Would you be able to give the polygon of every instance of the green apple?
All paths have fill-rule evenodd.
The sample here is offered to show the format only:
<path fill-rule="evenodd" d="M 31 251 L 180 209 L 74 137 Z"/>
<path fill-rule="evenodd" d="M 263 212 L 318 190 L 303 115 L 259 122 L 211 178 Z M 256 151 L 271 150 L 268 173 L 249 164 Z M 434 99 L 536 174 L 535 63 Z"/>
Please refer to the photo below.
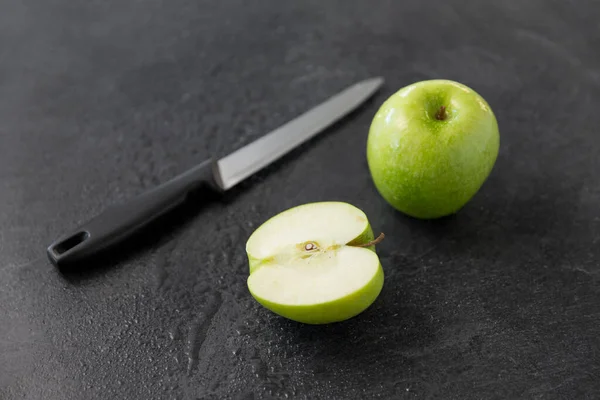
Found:
<path fill-rule="evenodd" d="M 457 212 L 477 193 L 489 175 L 496 161 L 499 149 L 499 133 L 497 121 L 489 104 L 476 92 L 463 84 L 448 80 L 429 80 L 412 84 L 401 89 L 387 99 L 377 112 L 370 127 L 367 143 L 367 161 L 375 186 L 384 199 L 396 209 L 413 217 L 427 219 L 443 217 Z"/>
<path fill-rule="evenodd" d="M 384 275 L 374 246 L 382 236 L 375 240 L 368 220 L 364 212 L 352 205 L 342 202 L 317 202 L 294 207 L 280 213 L 269 219 L 253 232 L 246 244 L 246 251 L 249 259 L 250 273 L 247 282 L 250 293 L 262 306 L 283 317 L 307 324 L 323 324 L 342 321 L 357 315 L 369 307 L 376 299 L 382 290 Z"/>

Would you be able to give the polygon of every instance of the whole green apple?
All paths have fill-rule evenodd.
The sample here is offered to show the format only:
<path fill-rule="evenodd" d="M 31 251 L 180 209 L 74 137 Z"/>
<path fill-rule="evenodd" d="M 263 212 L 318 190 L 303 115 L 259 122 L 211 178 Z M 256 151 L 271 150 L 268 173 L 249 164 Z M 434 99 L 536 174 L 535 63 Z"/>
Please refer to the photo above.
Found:
<path fill-rule="evenodd" d="M 457 212 L 476 194 L 489 175 L 496 161 L 499 148 L 499 133 L 497 121 L 489 104 L 476 92 L 463 84 L 448 80 L 429 80 L 412 84 L 401 89 L 387 99 L 377 112 L 370 127 L 367 144 L 367 161 L 375 186 L 384 199 L 398 210 L 413 217 L 425 219 L 439 218 Z"/>

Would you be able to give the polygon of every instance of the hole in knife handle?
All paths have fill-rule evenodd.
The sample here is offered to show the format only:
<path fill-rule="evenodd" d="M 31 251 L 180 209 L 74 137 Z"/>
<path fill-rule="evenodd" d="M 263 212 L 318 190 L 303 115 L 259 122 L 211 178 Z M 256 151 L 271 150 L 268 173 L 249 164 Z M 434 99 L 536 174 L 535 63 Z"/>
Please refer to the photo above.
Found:
<path fill-rule="evenodd" d="M 53 251 L 56 255 L 60 256 L 61 255 L 80 244 L 84 241 L 90 236 L 88 232 L 83 231 L 75 234 L 63 241 L 57 244 L 53 247 Z"/>

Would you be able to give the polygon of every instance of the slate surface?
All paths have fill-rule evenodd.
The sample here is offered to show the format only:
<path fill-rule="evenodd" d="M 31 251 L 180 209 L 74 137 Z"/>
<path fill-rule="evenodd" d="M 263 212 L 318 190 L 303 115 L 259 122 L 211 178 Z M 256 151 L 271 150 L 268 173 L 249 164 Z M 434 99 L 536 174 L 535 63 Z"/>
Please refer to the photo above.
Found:
<path fill-rule="evenodd" d="M 271 398 L 340 399 L 397 398 L 492 399 L 592 399 L 600 397 L 600 208 L 599 155 L 600 49 L 599 3 L 591 1 L 312 1 L 294 2 L 266 1 L 118 0 L 79 2 L 64 0 L 0 1 L 0 399 L 254 399 Z M 372 188 L 364 155 L 367 130 L 378 105 L 402 85 L 437 77 L 456 79 L 478 90 L 492 105 L 501 126 L 501 150 L 495 169 L 478 195 L 456 217 L 432 222 L 411 220 L 388 207 Z M 293 205 L 320 200 L 347 200 L 366 211 L 375 230 L 388 234 L 379 251 L 387 278 L 381 296 L 369 311 L 345 323 L 322 327 L 304 326 L 283 320 L 258 307 L 247 293 L 244 243 L 254 228 L 274 214 Z M 173 216 L 175 222 L 133 245 L 130 252 L 90 273 L 62 276 L 46 260 L 44 249 L 55 237 L 108 206 L 146 190 L 212 155 L 223 155 L 269 131 L 355 81 L 378 75 L 386 77 L 385 90 L 349 119 L 249 181 L 222 200 L 193 205 Z"/>

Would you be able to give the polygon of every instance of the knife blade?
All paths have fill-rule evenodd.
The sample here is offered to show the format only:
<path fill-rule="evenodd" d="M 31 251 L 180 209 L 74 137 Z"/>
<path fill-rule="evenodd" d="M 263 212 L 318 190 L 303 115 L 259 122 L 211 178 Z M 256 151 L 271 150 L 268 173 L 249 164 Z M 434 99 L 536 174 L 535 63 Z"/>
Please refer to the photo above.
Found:
<path fill-rule="evenodd" d="M 218 160 L 210 159 L 158 186 L 121 204 L 111 206 L 100 214 L 68 233 L 64 234 L 47 247 L 47 254 L 51 263 L 60 268 L 71 267 L 108 251 L 138 232 L 157 219 L 185 202 L 189 194 L 203 187 L 216 192 L 225 192 L 247 178 L 313 137 L 354 110 L 373 95 L 384 82 L 382 78 L 376 77 L 359 82 L 349 87 L 322 103 L 251 143 Z"/>

